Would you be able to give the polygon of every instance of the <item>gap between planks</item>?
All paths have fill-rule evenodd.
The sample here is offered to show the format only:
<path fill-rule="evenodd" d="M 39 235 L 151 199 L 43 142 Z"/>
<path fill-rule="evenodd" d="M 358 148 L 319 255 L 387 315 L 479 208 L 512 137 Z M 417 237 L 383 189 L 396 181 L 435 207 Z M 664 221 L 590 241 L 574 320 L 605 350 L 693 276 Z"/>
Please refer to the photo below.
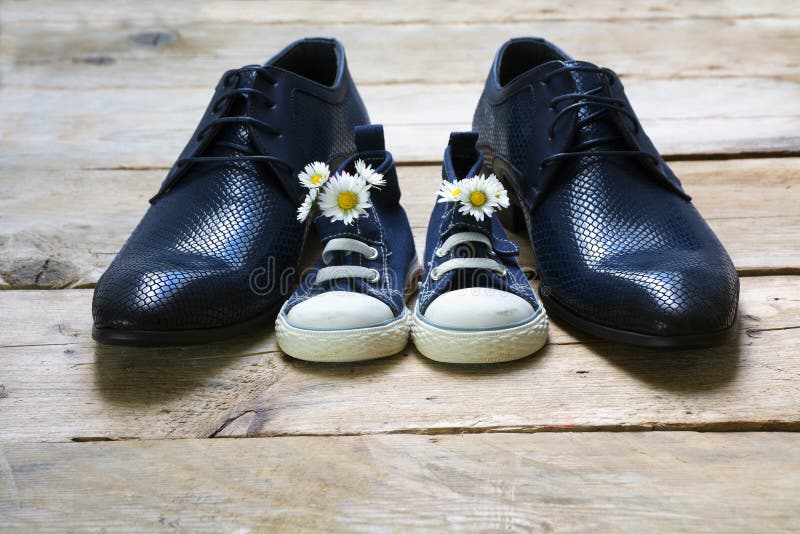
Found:
<path fill-rule="evenodd" d="M 147 200 L 163 178 L 162 170 L 117 170 L 43 169 L 10 160 L 9 173 L 20 178 L 8 183 L 0 202 L 0 289 L 92 288 L 147 208 Z M 800 274 L 800 178 L 800 157 L 673 162 L 673 167 L 701 212 L 729 251 L 740 276 L 787 275 Z M 424 243 L 425 230 L 441 171 L 439 166 L 398 165 L 403 193 L 402 202 L 409 215 L 419 251 Z M 525 234 L 511 234 L 522 246 L 521 264 L 531 268 L 535 263 Z M 318 251 L 310 239 L 303 265 L 312 265 Z M 69 205 L 64 202 L 64 194 L 69 194 Z"/>
<path fill-rule="evenodd" d="M 487 366 L 447 366 L 428 361 L 417 354 L 411 345 L 395 357 L 357 364 L 313 365 L 280 354 L 270 325 L 248 337 L 211 345 L 166 349 L 140 349 L 100 346 L 91 341 L 90 291 L 0 291 L 0 315 L 13 319 L 0 332 L 0 378 L 5 394 L 0 400 L 0 442 L 47 442 L 254 436 L 414 434 L 502 434 L 563 432 L 673 430 L 730 431 L 745 430 L 800 430 L 800 390 L 793 386 L 800 377 L 795 341 L 800 323 L 800 286 L 794 277 L 743 278 L 739 337 L 730 344 L 705 350 L 656 351 L 598 341 L 553 322 L 548 345 L 529 358 L 508 364 Z"/>

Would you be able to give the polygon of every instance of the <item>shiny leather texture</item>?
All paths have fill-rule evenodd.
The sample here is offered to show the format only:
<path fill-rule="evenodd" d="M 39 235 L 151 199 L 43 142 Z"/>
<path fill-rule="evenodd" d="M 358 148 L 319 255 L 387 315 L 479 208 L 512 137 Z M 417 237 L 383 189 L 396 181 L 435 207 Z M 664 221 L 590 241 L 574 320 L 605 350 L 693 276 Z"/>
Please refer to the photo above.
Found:
<path fill-rule="evenodd" d="M 197 129 L 141 221 L 96 286 L 93 302 L 96 339 L 115 343 L 114 332 L 123 332 L 126 341 L 147 342 L 147 332 L 207 331 L 224 333 L 226 328 L 258 317 L 278 306 L 290 290 L 308 227 L 295 219 L 300 192 L 296 173 L 311 161 L 338 162 L 355 152 L 354 127 L 370 121 L 347 69 L 343 47 L 333 39 L 312 38 L 296 41 L 262 66 L 249 66 L 224 73 Z M 169 336 L 156 339 L 170 344 Z"/>
<path fill-rule="evenodd" d="M 729 256 L 642 129 L 624 93 L 621 81 L 611 70 L 574 60 L 550 43 L 536 37 L 509 40 L 498 52 L 474 115 L 473 128 L 480 133 L 478 145 L 487 157 L 483 172 L 494 172 L 513 189 L 535 253 L 542 296 L 548 311 L 598 335 L 638 344 L 668 346 L 658 340 L 671 339 L 677 347 L 685 340 L 702 344 L 724 339 L 714 333 L 733 331 L 737 311 L 739 286 L 737 274 Z"/>

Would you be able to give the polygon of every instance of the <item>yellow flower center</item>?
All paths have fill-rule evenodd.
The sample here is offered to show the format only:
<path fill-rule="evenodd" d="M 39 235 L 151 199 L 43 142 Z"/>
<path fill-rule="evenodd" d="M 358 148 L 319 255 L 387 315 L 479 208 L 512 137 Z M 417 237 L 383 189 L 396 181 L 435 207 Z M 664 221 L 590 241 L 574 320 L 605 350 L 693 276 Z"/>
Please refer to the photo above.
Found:
<path fill-rule="evenodd" d="M 452 196 L 453 198 L 457 198 L 461 193 L 461 192 L 460 188 L 454 188 L 452 191 Z"/>
<path fill-rule="evenodd" d="M 318 173 L 314 175 L 313 175 L 311 179 L 312 184 L 314 185 L 318 185 L 323 178 L 323 175 Z"/>
<path fill-rule="evenodd" d="M 479 207 L 485 204 L 487 199 L 485 194 L 481 191 L 475 191 L 470 194 L 469 198 L 470 202 L 474 206 Z"/>
<path fill-rule="evenodd" d="M 341 209 L 348 210 L 352 209 L 356 206 L 357 202 L 357 196 L 353 192 L 345 191 L 340 193 L 337 199 L 338 204 Z"/>

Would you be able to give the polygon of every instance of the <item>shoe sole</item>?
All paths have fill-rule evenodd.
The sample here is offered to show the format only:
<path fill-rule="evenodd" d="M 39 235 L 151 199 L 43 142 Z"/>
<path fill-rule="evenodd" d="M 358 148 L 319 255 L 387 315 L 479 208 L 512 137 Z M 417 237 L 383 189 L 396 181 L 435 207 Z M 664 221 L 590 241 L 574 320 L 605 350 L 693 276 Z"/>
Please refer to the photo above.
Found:
<path fill-rule="evenodd" d="M 411 327 L 410 314 L 406 308 L 402 315 L 391 322 L 384 325 L 352 329 L 330 330 L 314 330 L 299 328 L 290 324 L 283 313 L 279 314 L 275 324 L 276 337 L 281 350 L 288 355 L 301 360 L 316 362 L 354 362 L 381 358 L 395 354 L 403 350 L 407 344 Z"/>
<path fill-rule="evenodd" d="M 712 346 L 727 343 L 737 336 L 736 320 L 731 327 L 724 330 L 709 333 L 675 336 L 660 336 L 613 328 L 587 320 L 573 313 L 550 297 L 543 294 L 540 297 L 549 314 L 589 334 L 611 341 L 649 348 L 692 348 Z"/>
<path fill-rule="evenodd" d="M 168 346 L 185 346 L 207 344 L 262 330 L 275 316 L 281 306 L 276 306 L 270 310 L 245 321 L 238 323 L 221 327 L 178 330 L 167 331 L 111 329 L 92 327 L 92 338 L 99 343 L 110 345 L 137 346 L 145 347 Z"/>
<path fill-rule="evenodd" d="M 548 335 L 548 319 L 545 310 L 541 309 L 530 321 L 523 324 L 503 329 L 477 330 L 464 330 L 450 329 L 436 326 L 422 319 L 416 309 L 413 317 L 412 338 L 417 349 L 422 355 L 436 362 L 466 364 L 484 364 L 505 362 L 520 359 L 530 355 L 539 350 L 546 343 Z"/>
<path fill-rule="evenodd" d="M 299 328 L 290 324 L 287 319 L 285 313 L 279 313 L 275 323 L 276 338 L 282 351 L 292 357 L 306 361 L 338 363 L 363 361 L 387 357 L 401 352 L 408 343 L 411 330 L 411 314 L 404 306 L 403 315 L 386 324 L 352 329 L 326 330 L 315 330 Z M 421 271 L 416 256 L 406 276 L 405 291 L 405 302 L 415 293 Z"/>

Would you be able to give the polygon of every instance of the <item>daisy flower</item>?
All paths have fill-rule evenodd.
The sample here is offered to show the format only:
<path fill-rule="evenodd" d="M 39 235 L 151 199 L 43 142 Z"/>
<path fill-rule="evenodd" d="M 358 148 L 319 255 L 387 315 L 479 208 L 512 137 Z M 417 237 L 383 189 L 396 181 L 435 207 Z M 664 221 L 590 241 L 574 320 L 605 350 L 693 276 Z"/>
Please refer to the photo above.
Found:
<path fill-rule="evenodd" d="M 494 174 L 490 174 L 487 180 L 493 196 L 497 200 L 497 205 L 501 208 L 507 208 L 510 204 L 509 198 L 506 190 L 502 183 Z"/>
<path fill-rule="evenodd" d="M 305 166 L 304 170 L 298 174 L 298 178 L 303 186 L 310 189 L 318 188 L 325 184 L 330 175 L 330 171 L 327 165 L 321 162 L 316 161 Z"/>
<path fill-rule="evenodd" d="M 488 178 L 483 175 L 480 175 L 461 181 L 461 191 L 459 195 L 459 200 L 461 203 L 459 210 L 460 213 L 472 215 L 476 220 L 481 221 L 486 217 L 491 217 L 492 213 L 501 207 L 501 202 L 507 201 L 507 194 L 503 195 L 504 189 L 499 181 L 493 175 Z"/>
<path fill-rule="evenodd" d="M 438 194 L 439 198 L 437 202 L 439 203 L 450 202 L 457 202 L 461 193 L 461 181 L 452 182 L 446 181 L 442 181 Z"/>
<path fill-rule="evenodd" d="M 386 185 L 383 174 L 375 172 L 370 165 L 366 164 L 361 158 L 355 161 L 355 169 L 359 177 L 361 177 L 370 187 L 378 187 Z"/>
<path fill-rule="evenodd" d="M 309 190 L 303 202 L 300 206 L 297 211 L 297 220 L 300 222 L 304 222 L 308 217 L 310 213 L 315 207 L 316 201 L 318 196 L 319 190 L 318 188 L 314 188 Z"/>
<path fill-rule="evenodd" d="M 341 220 L 347 226 L 359 217 L 367 215 L 366 209 L 372 206 L 369 200 L 369 187 L 365 181 L 359 177 L 353 176 L 346 172 L 331 177 L 326 186 L 319 197 L 319 205 L 322 213 L 333 221 Z"/>

